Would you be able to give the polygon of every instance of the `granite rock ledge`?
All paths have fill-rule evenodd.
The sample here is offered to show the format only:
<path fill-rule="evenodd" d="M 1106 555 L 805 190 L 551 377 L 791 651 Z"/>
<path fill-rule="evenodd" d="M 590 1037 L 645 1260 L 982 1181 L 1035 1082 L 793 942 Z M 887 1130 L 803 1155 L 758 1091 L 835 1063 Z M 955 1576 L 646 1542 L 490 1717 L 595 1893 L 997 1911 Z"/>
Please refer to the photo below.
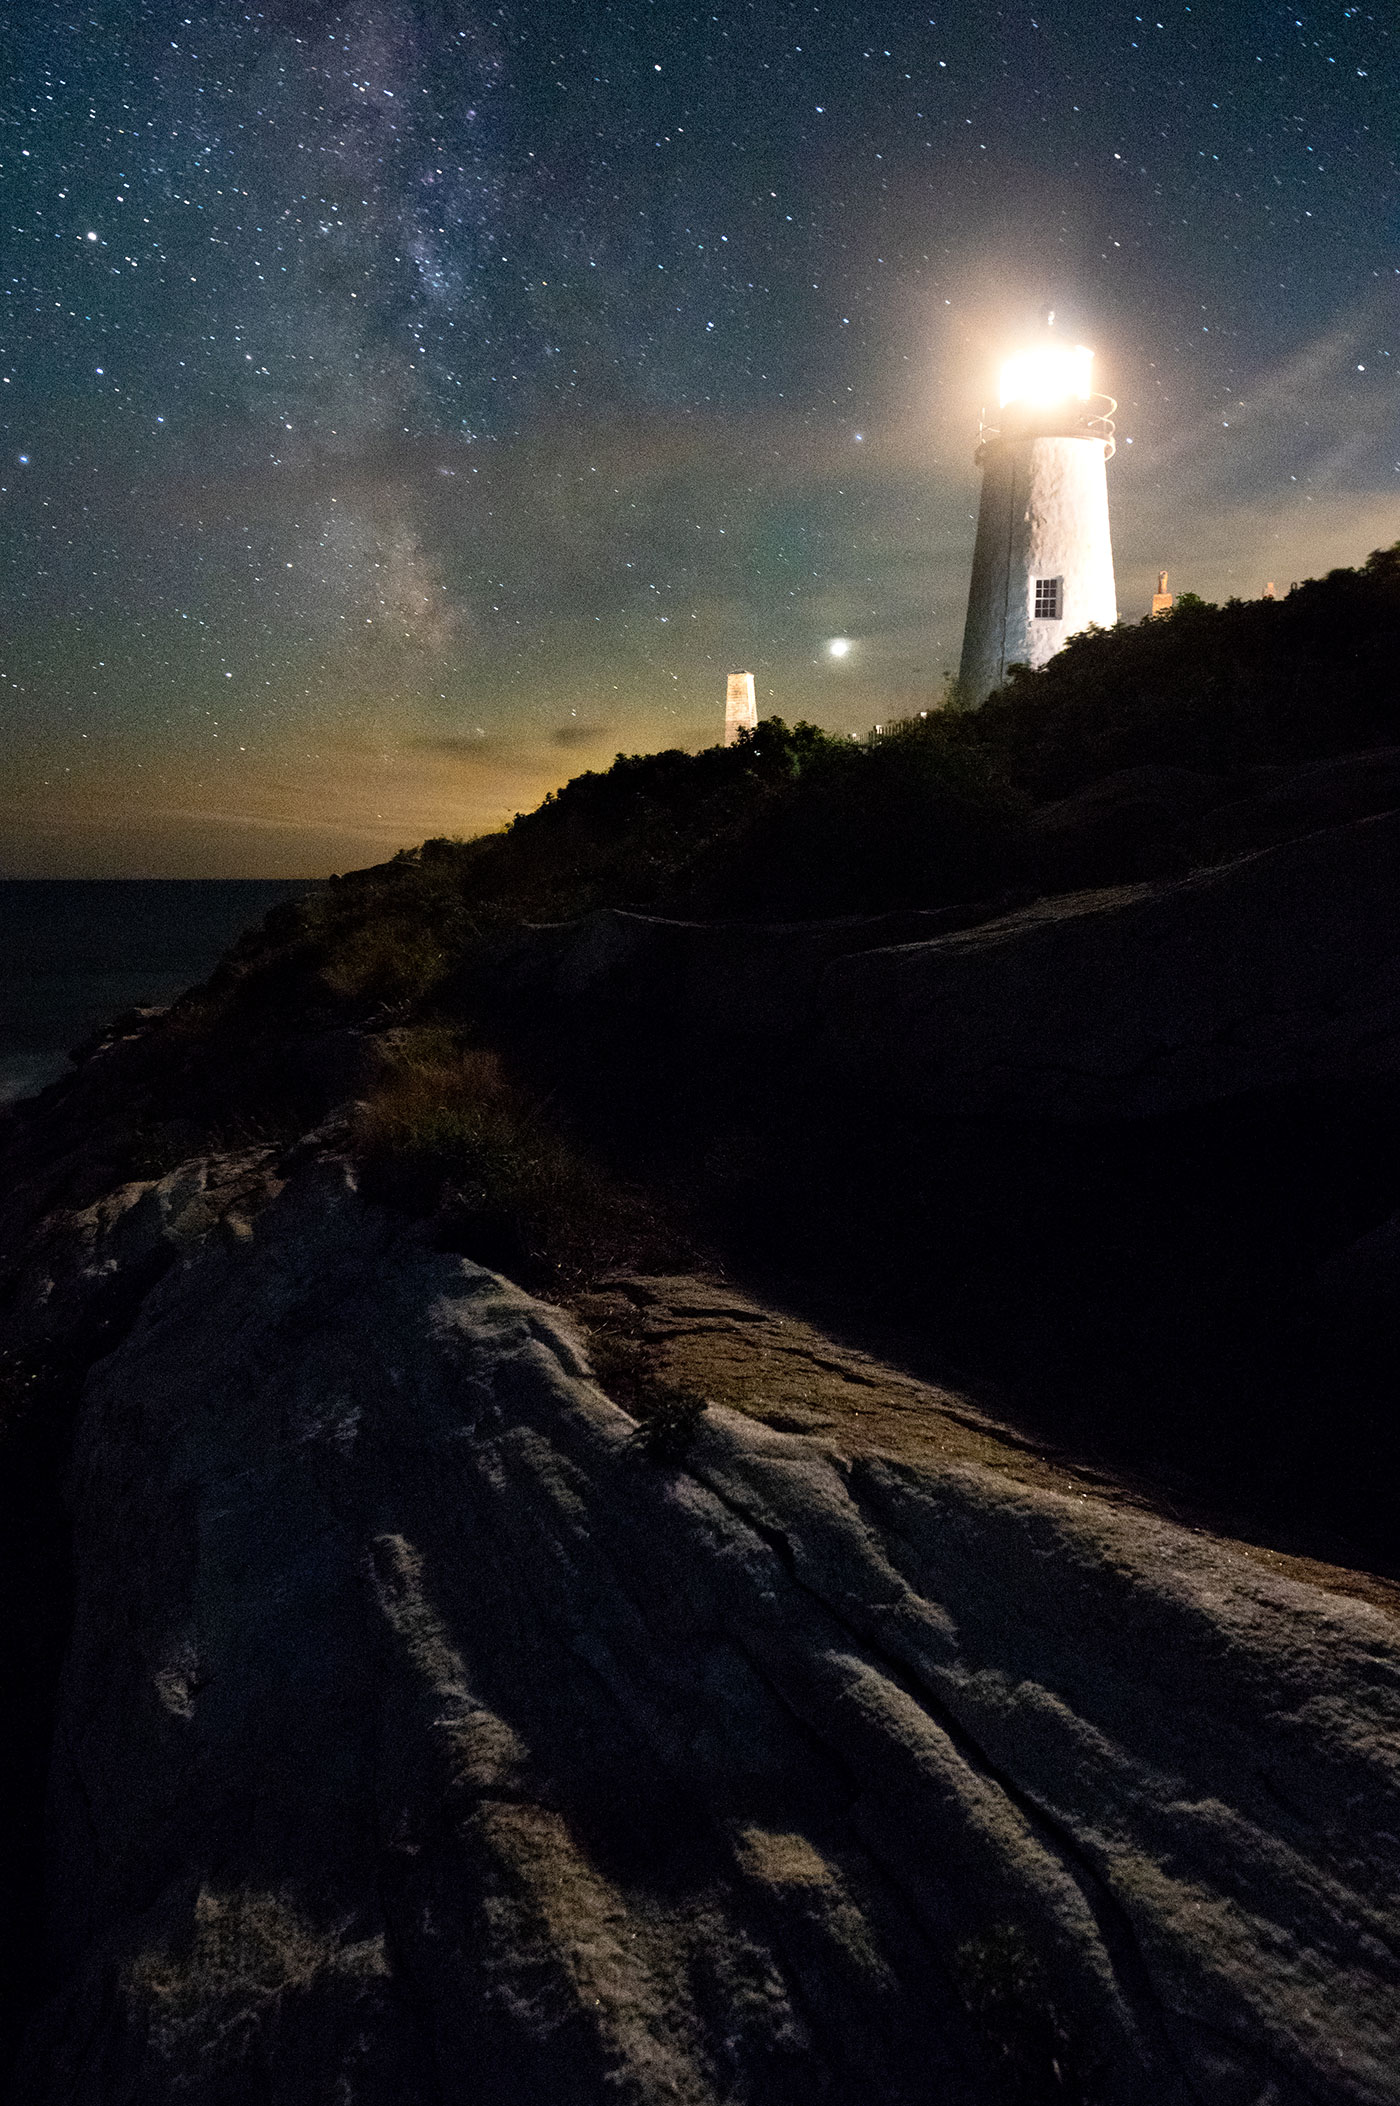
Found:
<path fill-rule="evenodd" d="M 649 1463 L 566 1318 L 360 1196 L 351 1165 L 331 1154 L 302 1163 L 228 1234 L 192 1221 L 126 1338 L 88 1376 L 72 1478 L 79 1589 L 50 1787 L 52 1998 L 29 2031 L 14 2095 L 27 2106 L 156 2106 L 156 2102 L 592 2102 L 1006 2101 L 1012 2093 L 968 2011 L 968 1959 L 1017 1938 L 1038 1957 L 1032 2000 L 1079 2095 L 1108 2105 L 1393 2106 L 1400 2100 L 1400 1630 L 1379 1608 L 1267 1572 L 1219 1543 L 1093 1493 L 1069 1495 L 976 1464 L 858 1454 L 712 1406 L 682 1465 Z"/>

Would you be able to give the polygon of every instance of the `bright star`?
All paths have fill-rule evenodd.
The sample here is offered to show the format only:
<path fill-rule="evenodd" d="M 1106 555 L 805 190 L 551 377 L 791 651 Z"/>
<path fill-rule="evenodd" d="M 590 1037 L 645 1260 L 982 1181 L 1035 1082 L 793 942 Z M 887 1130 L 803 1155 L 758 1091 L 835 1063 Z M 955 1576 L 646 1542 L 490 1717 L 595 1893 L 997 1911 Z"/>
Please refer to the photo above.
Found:
<path fill-rule="evenodd" d="M 851 653 L 852 645 L 850 639 L 843 637 L 837 637 L 830 640 L 827 647 L 829 656 L 838 659 L 843 659 Z"/>

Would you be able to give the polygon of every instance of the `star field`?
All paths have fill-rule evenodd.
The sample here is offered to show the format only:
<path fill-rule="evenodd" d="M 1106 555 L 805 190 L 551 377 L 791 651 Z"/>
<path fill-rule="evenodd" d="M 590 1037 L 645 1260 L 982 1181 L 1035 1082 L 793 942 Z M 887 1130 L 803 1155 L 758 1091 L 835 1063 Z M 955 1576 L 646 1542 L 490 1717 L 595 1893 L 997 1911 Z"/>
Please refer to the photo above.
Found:
<path fill-rule="evenodd" d="M 1122 612 L 1142 612 L 1157 568 L 1212 598 L 1353 561 L 1400 535 L 1400 31 L 1385 8 L 1227 5 L 894 8 L 823 3 L 458 6 L 443 0 L 69 7 L 31 0 L 11 28 L 12 66 L 0 123 L 0 548 L 5 598 L 0 868 L 12 874 L 308 874 L 370 861 L 428 833 L 480 831 L 617 750 L 715 740 L 729 665 L 754 668 L 761 708 L 849 729 L 930 701 L 957 655 L 977 493 L 971 445 L 1000 360 L 1052 305 L 1121 406 L 1110 486 Z"/>

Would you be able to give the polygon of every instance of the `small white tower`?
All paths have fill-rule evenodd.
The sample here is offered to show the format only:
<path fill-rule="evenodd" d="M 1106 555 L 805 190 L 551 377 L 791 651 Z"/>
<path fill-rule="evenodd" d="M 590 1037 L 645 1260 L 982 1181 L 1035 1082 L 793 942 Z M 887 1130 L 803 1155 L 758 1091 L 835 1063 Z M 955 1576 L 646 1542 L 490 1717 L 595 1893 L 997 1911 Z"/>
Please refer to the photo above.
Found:
<path fill-rule="evenodd" d="M 757 723 L 754 677 L 751 672 L 729 673 L 727 686 L 724 743 L 727 747 L 737 742 L 741 732 L 753 732 Z"/>
<path fill-rule="evenodd" d="M 965 706 L 979 705 L 1005 678 L 1013 663 L 1041 667 L 1077 632 L 1092 624 L 1112 626 L 1117 618 L 1105 468 L 1115 449 L 1112 398 L 1091 393 L 1092 351 L 1051 341 L 1006 362 L 1000 376 L 1001 427 L 982 427 L 975 458 L 984 471 L 958 691 Z"/>

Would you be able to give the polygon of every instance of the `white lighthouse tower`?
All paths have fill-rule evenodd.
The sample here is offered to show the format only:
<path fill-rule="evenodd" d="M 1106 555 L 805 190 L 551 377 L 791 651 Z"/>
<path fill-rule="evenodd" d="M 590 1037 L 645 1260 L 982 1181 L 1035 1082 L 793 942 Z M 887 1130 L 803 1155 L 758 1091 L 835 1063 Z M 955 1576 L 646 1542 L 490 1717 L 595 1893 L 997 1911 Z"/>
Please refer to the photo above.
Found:
<path fill-rule="evenodd" d="M 976 455 L 983 479 L 958 689 L 965 707 L 978 705 L 1005 680 L 1013 663 L 1041 667 L 1077 632 L 1092 624 L 1112 626 L 1117 618 L 1105 468 L 1114 451 L 1113 398 L 1091 392 L 1092 351 L 1051 340 L 1006 362 L 1001 371 L 999 427 L 981 429 Z"/>

